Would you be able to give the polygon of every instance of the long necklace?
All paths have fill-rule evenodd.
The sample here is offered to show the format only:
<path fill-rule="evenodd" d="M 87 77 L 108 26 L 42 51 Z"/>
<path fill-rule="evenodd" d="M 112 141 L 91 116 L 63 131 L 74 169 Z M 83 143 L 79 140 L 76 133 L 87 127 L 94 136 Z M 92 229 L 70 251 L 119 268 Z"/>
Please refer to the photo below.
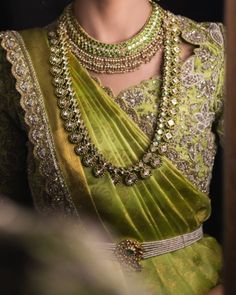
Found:
<path fill-rule="evenodd" d="M 146 179 L 151 176 L 151 172 L 162 164 L 161 157 L 167 150 L 167 143 L 173 136 L 172 129 L 175 124 L 173 116 L 176 112 L 176 106 L 179 102 L 180 84 L 180 60 L 179 56 L 180 52 L 180 46 L 179 29 L 175 19 L 170 13 L 166 12 L 164 18 L 165 33 L 164 44 L 164 62 L 163 77 L 162 94 L 157 121 L 157 127 L 154 134 L 152 142 L 139 161 L 128 167 L 118 167 L 109 162 L 102 154 L 93 143 L 83 122 L 77 99 L 78 99 L 72 85 L 72 78 L 70 73 L 68 56 L 70 49 L 66 26 L 63 19 L 59 22 L 57 31 L 50 31 L 48 35 L 51 48 L 51 55 L 50 59 L 51 67 L 51 72 L 53 76 L 53 83 L 55 86 L 55 92 L 58 99 L 58 105 L 60 109 L 61 117 L 64 122 L 64 127 L 68 135 L 69 142 L 74 145 L 74 151 L 81 159 L 83 166 L 92 168 L 93 175 L 96 177 L 102 177 L 105 173 L 109 173 L 115 185 L 121 182 L 128 186 L 134 185 L 139 180 Z"/>
<path fill-rule="evenodd" d="M 150 61 L 163 44 L 163 31 L 161 26 L 162 20 L 162 10 L 154 3 L 152 3 L 152 12 L 149 19 L 140 32 L 130 39 L 116 44 L 108 44 L 100 42 L 89 36 L 78 23 L 73 13 L 72 5 L 69 5 L 66 9 L 64 15 L 64 20 L 72 52 L 76 55 L 82 65 L 89 70 L 98 73 L 107 73 L 111 74 L 120 73 L 131 72 L 138 69 L 141 65 Z"/>

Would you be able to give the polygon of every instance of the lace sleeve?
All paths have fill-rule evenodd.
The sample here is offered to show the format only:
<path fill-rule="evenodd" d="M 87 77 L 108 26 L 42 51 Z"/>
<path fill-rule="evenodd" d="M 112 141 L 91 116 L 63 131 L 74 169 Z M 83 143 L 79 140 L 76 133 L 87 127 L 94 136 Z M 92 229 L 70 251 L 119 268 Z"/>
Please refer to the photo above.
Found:
<path fill-rule="evenodd" d="M 17 101 L 19 103 L 19 95 L 15 88 L 15 82 L 10 70 L 10 65 L 6 59 L 4 50 L 0 46 L 0 194 L 8 197 L 13 200 L 22 204 L 28 203 L 29 197 L 30 196 L 27 182 L 26 163 L 26 157 L 27 153 L 26 142 L 27 140 L 25 131 L 23 129 L 19 119 L 17 108 Z"/>

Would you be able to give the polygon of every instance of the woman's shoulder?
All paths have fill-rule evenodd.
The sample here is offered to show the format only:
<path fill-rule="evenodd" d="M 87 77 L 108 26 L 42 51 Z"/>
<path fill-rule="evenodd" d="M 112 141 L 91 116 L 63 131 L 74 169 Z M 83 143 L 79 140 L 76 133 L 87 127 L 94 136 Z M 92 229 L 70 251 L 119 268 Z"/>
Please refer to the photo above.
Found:
<path fill-rule="evenodd" d="M 3 48 L 6 51 L 13 49 L 18 45 L 20 46 L 24 43 L 30 43 L 35 45 L 36 46 L 38 42 L 42 39 L 46 40 L 47 32 L 47 27 L 42 27 L 44 28 L 32 28 L 24 30 L 17 31 L 15 30 L 11 30 L 1 31 L 0 33 L 1 53 Z"/>
<path fill-rule="evenodd" d="M 225 83 L 225 28 L 222 23 L 212 22 L 198 22 L 183 16 L 173 16 L 176 18 L 181 34 L 182 39 L 184 43 L 194 46 L 194 55 L 184 63 L 182 70 L 183 74 L 182 78 L 187 88 L 191 89 L 191 86 L 196 87 L 200 94 L 199 97 L 203 97 L 207 98 L 203 102 L 209 101 L 212 108 L 216 114 L 217 119 L 222 115 L 224 102 L 225 91 L 224 87 Z M 198 80 L 200 84 L 196 84 Z M 196 78 L 199 76 L 199 80 Z M 223 122 L 221 117 L 221 123 Z"/>
<path fill-rule="evenodd" d="M 46 40 L 45 36 L 46 34 L 46 28 L 34 28 L 30 29 L 19 31 L 12 30 L 0 31 L 0 59 L 1 79 L 6 80 L 6 77 L 10 77 L 12 74 L 12 67 L 15 66 L 20 65 L 23 55 L 28 53 L 27 52 L 32 46 L 37 47 L 40 40 Z M 40 45 L 38 49 L 40 52 Z"/>
<path fill-rule="evenodd" d="M 47 49 L 47 41 L 48 43 L 47 34 L 47 28 L 45 27 L 43 28 L 36 28 L 28 29 L 20 31 L 10 30 L 0 32 L 0 67 L 4 72 L 7 76 L 11 75 L 20 79 L 23 74 L 23 68 L 22 64 L 24 64 L 26 60 L 41 59 L 45 58 L 46 54 L 48 54 Z M 3 75 L 1 78 L 4 79 Z"/>
<path fill-rule="evenodd" d="M 193 45 L 201 46 L 202 45 L 210 47 L 213 49 L 222 51 L 222 48 L 224 48 L 225 40 L 225 29 L 223 23 L 211 22 L 198 22 L 186 17 L 178 15 L 173 15 L 175 18 L 179 27 L 183 40 Z"/>
<path fill-rule="evenodd" d="M 29 56 L 34 46 L 34 53 L 38 51 L 38 57 L 43 56 L 45 57 L 45 52 L 41 52 L 41 46 L 40 42 L 43 43 L 47 42 L 45 35 L 46 35 L 46 28 L 35 28 L 22 31 L 18 31 L 10 30 L 0 32 L 0 111 L 3 110 L 9 113 L 15 113 L 15 108 L 19 108 L 20 95 L 26 90 L 27 84 L 27 79 L 28 75 L 27 68 L 28 63 L 25 61 L 30 60 Z M 36 54 L 34 54 L 36 58 Z"/>

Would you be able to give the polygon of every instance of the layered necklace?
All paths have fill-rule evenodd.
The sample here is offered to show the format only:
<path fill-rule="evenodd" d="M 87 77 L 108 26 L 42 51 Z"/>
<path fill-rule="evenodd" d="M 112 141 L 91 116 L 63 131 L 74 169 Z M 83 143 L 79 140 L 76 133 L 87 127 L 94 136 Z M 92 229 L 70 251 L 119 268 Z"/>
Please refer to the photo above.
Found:
<path fill-rule="evenodd" d="M 73 6 L 69 5 L 66 9 L 64 15 L 64 20 L 66 27 L 72 52 L 76 55 L 82 65 L 89 70 L 98 73 L 105 73 L 110 74 L 130 72 L 138 69 L 141 65 L 150 61 L 163 44 L 163 31 L 161 26 L 162 14 L 157 5 L 152 4 L 152 12 L 150 18 L 139 33 L 129 40 L 115 44 L 110 44 L 102 43 L 89 36 L 78 23 L 73 13 Z"/>
<path fill-rule="evenodd" d="M 162 92 L 162 96 L 160 100 L 155 133 L 149 146 L 140 159 L 133 164 L 127 167 L 119 167 L 114 165 L 107 159 L 103 155 L 94 144 L 91 139 L 82 117 L 78 102 L 78 98 L 73 88 L 72 78 L 69 67 L 69 54 L 73 52 L 74 36 L 70 36 L 69 26 L 75 21 L 69 12 L 71 8 L 67 8 L 59 21 L 56 30 L 50 30 L 48 34 L 51 51 L 50 64 L 51 62 L 51 71 L 61 117 L 64 122 L 64 128 L 68 135 L 68 140 L 74 147 L 75 154 L 80 157 L 82 165 L 86 167 L 90 167 L 94 176 L 99 178 L 108 173 L 115 184 L 122 183 L 128 186 L 132 186 L 139 180 L 143 180 L 148 178 L 152 175 L 152 170 L 162 166 L 162 155 L 166 154 L 168 141 L 172 140 L 173 134 L 173 128 L 175 124 L 174 116 L 177 111 L 177 105 L 179 101 L 180 87 L 180 34 L 178 25 L 175 17 L 171 14 L 162 10 L 159 6 L 153 4 L 154 15 L 159 15 L 160 19 L 160 30 L 164 32 L 163 45 L 164 43 L 164 60 Z M 127 48 L 126 55 L 132 54 L 126 44 L 137 44 L 135 48 L 137 53 L 140 47 L 147 48 L 149 44 L 156 42 L 157 32 L 152 32 L 153 40 L 151 39 L 143 45 L 139 38 L 145 36 L 144 32 L 148 34 L 149 30 L 144 29 L 130 40 L 117 44 L 108 45 L 109 51 L 104 50 L 101 52 L 93 51 L 94 44 L 101 46 L 101 43 L 93 39 L 87 41 L 88 45 L 81 45 L 77 42 L 76 46 L 82 50 L 91 51 L 89 54 L 94 57 L 94 60 L 104 54 L 104 52 L 116 55 L 116 62 L 120 57 L 117 55 L 122 55 L 123 49 L 119 53 L 120 48 Z M 151 16 L 147 24 L 149 27 L 153 17 Z M 126 63 L 126 66 L 130 66 L 132 70 L 133 64 Z M 74 32 L 78 39 L 80 34 Z M 87 66 L 79 59 L 82 65 Z M 95 68 L 100 69 L 100 61 L 99 65 Z M 105 49 L 107 44 L 103 44 Z M 112 48 L 117 51 L 112 52 Z"/>

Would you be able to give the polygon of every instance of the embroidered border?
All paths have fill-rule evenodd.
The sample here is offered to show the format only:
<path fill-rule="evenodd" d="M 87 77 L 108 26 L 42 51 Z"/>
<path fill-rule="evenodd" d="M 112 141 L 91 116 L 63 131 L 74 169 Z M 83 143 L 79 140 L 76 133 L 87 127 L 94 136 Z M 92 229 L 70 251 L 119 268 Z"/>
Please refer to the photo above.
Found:
<path fill-rule="evenodd" d="M 50 130 L 48 127 L 49 125 L 48 117 L 44 108 L 43 97 L 33 66 L 23 40 L 19 33 L 15 31 L 7 31 L 0 34 L 1 44 L 7 53 L 7 58 L 12 66 L 12 73 L 16 80 L 16 88 L 22 97 L 20 103 L 25 113 L 25 122 L 29 128 L 28 137 L 34 148 L 33 153 L 35 157 L 39 162 L 39 171 L 45 180 L 46 186 L 45 190 L 47 201 L 50 207 L 48 210 L 43 210 L 46 208 L 39 208 L 40 210 L 53 212 L 61 212 L 65 215 L 69 216 L 78 214 L 72 200 L 67 186 L 61 172 L 56 156 L 55 148 Z"/>

